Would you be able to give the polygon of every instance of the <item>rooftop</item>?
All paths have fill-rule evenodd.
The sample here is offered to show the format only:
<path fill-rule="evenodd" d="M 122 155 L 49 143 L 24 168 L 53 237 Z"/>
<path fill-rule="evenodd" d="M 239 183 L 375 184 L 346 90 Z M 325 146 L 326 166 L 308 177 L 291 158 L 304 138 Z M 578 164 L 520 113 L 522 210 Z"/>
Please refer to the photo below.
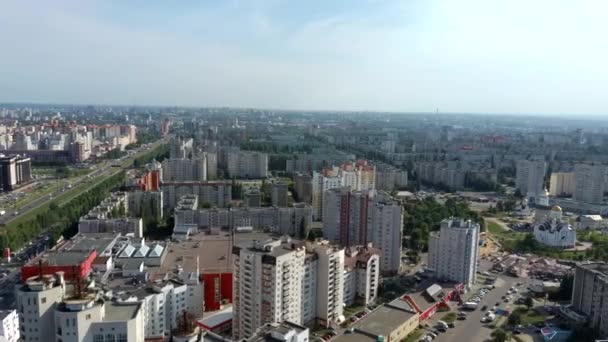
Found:
<path fill-rule="evenodd" d="M 196 271 L 197 265 L 197 256 L 199 267 L 202 273 L 231 272 L 232 268 L 232 243 L 230 234 L 221 231 L 220 235 L 214 235 L 192 234 L 189 240 L 171 243 L 167 246 L 168 251 L 163 263 L 160 267 L 148 267 L 148 271 L 152 274 L 165 274 L 174 271 L 177 265 L 181 266 L 184 272 L 192 272 Z M 235 234 L 234 238 L 236 245 L 248 243 L 254 240 L 265 240 L 272 236 L 265 233 L 252 232 L 254 233 L 245 233 Z"/>
<path fill-rule="evenodd" d="M 419 315 L 411 311 L 407 311 L 387 306 L 381 306 L 366 316 L 353 326 L 355 329 L 360 331 L 378 336 L 382 335 L 385 336 L 389 336 L 396 329 L 413 317 Z"/>
<path fill-rule="evenodd" d="M 141 307 L 141 302 L 117 303 L 111 302 L 107 302 L 105 306 L 105 314 L 104 321 L 125 321 L 133 319 L 138 313 Z"/>
<path fill-rule="evenodd" d="M 376 342 L 378 338 L 373 338 L 369 336 L 355 331 L 356 332 L 350 333 L 346 333 L 342 335 L 337 336 L 333 341 L 334 342 Z"/>
<path fill-rule="evenodd" d="M 266 324 L 258 329 L 255 335 L 243 341 L 250 342 L 282 342 L 286 340 L 279 337 L 283 337 L 290 332 L 293 331 L 298 334 L 309 329 L 305 327 L 294 323 L 285 321 L 280 323 Z"/>

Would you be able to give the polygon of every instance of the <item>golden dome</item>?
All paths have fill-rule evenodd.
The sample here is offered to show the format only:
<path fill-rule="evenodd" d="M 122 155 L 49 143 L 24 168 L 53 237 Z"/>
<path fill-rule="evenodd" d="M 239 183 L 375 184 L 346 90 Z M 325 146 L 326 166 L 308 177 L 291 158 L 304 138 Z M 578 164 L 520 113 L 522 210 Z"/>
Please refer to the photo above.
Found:
<path fill-rule="evenodd" d="M 562 209 L 560 206 L 556 205 L 552 207 L 551 210 L 552 211 L 560 211 L 561 213 Z"/>

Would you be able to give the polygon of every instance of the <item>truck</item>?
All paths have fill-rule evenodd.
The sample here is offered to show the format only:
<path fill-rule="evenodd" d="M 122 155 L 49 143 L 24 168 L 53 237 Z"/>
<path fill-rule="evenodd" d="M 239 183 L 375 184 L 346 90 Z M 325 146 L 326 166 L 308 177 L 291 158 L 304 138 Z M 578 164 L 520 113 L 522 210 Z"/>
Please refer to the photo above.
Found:
<path fill-rule="evenodd" d="M 464 308 L 471 310 L 475 310 L 477 308 L 478 304 L 479 303 L 473 302 L 465 302 L 463 305 Z"/>

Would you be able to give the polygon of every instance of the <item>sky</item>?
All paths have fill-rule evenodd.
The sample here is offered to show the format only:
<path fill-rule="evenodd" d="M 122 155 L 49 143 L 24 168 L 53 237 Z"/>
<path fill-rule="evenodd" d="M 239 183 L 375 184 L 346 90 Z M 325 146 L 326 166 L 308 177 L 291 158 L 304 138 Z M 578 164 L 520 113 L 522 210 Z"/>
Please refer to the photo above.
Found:
<path fill-rule="evenodd" d="M 158 1 L 154 0 L 2 0 L 0 4 L 0 102 L 15 102 L 144 105 L 215 106 L 324 110 L 420 112 L 521 113 L 542 114 L 608 115 L 608 19 L 608 2 L 604 0 L 219 0 Z"/>

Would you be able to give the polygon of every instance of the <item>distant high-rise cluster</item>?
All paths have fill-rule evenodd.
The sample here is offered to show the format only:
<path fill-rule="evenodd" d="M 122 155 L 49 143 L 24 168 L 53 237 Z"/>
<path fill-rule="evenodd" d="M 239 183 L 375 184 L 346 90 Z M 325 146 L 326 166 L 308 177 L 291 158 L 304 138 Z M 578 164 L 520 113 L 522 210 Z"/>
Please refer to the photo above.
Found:
<path fill-rule="evenodd" d="M 348 187 L 356 191 L 375 189 L 376 175 L 376 168 L 364 160 L 360 160 L 352 163 L 347 163 L 340 166 L 335 166 L 330 169 L 325 169 L 321 172 L 313 172 L 312 187 L 312 205 L 314 210 L 313 214 L 315 219 L 319 221 L 323 219 L 324 196 L 326 191 L 338 187 Z"/>

